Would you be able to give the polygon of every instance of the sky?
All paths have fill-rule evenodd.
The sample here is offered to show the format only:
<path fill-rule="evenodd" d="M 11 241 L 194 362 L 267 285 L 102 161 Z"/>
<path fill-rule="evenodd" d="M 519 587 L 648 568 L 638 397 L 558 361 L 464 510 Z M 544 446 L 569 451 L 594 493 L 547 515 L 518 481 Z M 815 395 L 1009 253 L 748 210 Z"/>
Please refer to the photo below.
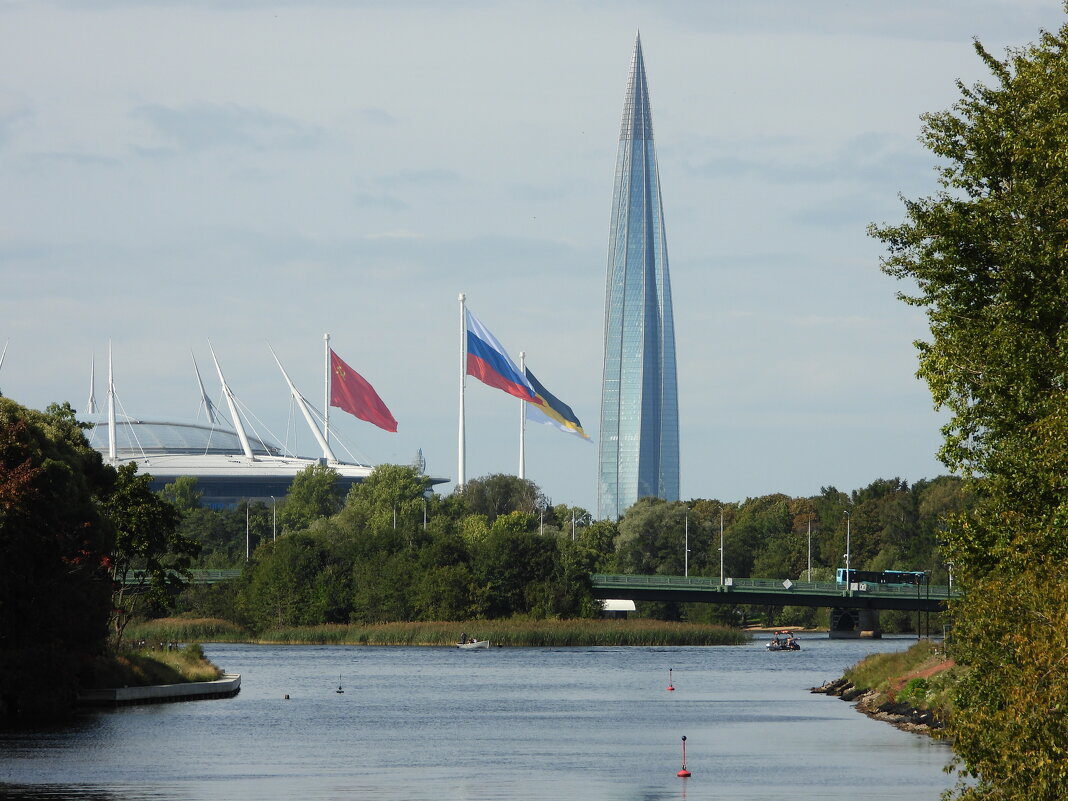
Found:
<path fill-rule="evenodd" d="M 774 492 L 809 497 L 830 486 L 849 492 L 880 478 L 929 479 L 947 472 L 936 458 L 943 418 L 918 378 L 914 341 L 927 336 L 925 314 L 894 297 L 905 286 L 880 272 L 881 244 L 866 234 L 868 224 L 902 221 L 902 200 L 936 193 L 936 160 L 920 145 L 921 114 L 951 107 L 964 84 L 990 80 L 973 49 L 974 37 L 998 55 L 1066 22 L 1060 0 L 900 0 L 894 3 L 769 0 L 749 2 L 456 2 L 0 0 L 0 347 L 9 342 L 0 373 L 1 393 L 33 409 L 64 400 L 84 413 L 95 360 L 97 402 L 105 399 L 107 350 L 111 342 L 119 414 L 145 420 L 203 421 L 192 353 L 215 403 L 221 400 L 208 342 L 256 431 L 305 456 L 319 455 L 268 349 L 269 343 L 305 397 L 323 406 L 323 334 L 341 357 L 373 384 L 400 424 L 394 435 L 333 409 L 330 426 L 360 462 L 409 464 L 421 448 L 430 475 L 456 479 L 460 353 L 458 294 L 517 360 L 520 350 L 544 386 L 572 407 L 593 439 L 598 438 L 608 235 L 618 132 L 635 33 L 640 30 L 649 84 L 668 242 L 679 368 L 682 497 L 738 501 Z M 526 473 L 552 500 L 596 510 L 596 447 L 547 426 L 527 426 Z M 466 395 L 466 477 L 518 471 L 519 401 L 469 378 Z"/>

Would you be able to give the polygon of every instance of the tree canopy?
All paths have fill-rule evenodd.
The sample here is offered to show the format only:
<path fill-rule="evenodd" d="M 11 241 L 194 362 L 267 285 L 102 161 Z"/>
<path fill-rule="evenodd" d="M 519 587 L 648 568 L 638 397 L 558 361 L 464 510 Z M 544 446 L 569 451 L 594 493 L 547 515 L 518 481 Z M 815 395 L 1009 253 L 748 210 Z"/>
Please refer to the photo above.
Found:
<path fill-rule="evenodd" d="M 956 610 L 955 656 L 971 668 L 960 687 L 952 730 L 961 770 L 977 780 L 957 790 L 964 799 L 1051 801 L 1068 797 L 1067 719 L 1068 667 L 1061 646 L 1066 618 L 1064 566 L 1068 555 L 1065 525 L 1068 520 L 1068 239 L 1068 37 L 1068 25 L 998 59 L 977 42 L 974 48 L 991 73 L 989 85 L 959 86 L 960 98 L 951 109 L 924 115 L 923 141 L 940 160 L 940 191 L 932 197 L 905 201 L 906 222 L 871 229 L 889 247 L 883 270 L 916 286 L 899 297 L 927 310 L 931 337 L 919 343 L 919 375 L 927 381 L 936 404 L 950 411 L 940 455 L 945 465 L 967 477 L 977 505 L 958 514 L 939 536 L 968 593 Z"/>
<path fill-rule="evenodd" d="M 0 720 L 23 718 L 39 720 L 64 714 L 72 704 L 82 660 L 101 652 L 106 643 L 111 594 L 108 567 L 114 532 L 95 501 L 109 490 L 115 472 L 104 465 L 99 453 L 90 447 L 69 405 L 50 407 L 46 413 L 29 410 L 8 399 L 0 398 L 0 655 Z"/>

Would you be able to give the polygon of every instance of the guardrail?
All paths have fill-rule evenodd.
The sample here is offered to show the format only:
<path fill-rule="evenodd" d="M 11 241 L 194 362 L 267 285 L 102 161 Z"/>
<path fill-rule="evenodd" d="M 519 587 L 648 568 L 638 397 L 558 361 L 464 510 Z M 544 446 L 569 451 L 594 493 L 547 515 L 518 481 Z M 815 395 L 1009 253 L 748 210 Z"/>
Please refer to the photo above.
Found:
<path fill-rule="evenodd" d="M 212 584 L 235 579 L 241 577 L 242 569 L 195 569 L 190 571 L 193 584 Z M 125 585 L 138 585 L 145 581 L 148 577 L 147 571 L 141 570 L 133 570 L 128 573 L 125 579 Z"/>
<path fill-rule="evenodd" d="M 595 585 L 605 588 L 613 587 L 694 590 L 711 592 L 754 591 L 787 595 L 839 595 L 846 597 L 860 594 L 875 597 L 921 598 L 944 599 L 961 595 L 955 588 L 952 593 L 947 585 L 884 585 L 868 582 L 858 582 L 847 587 L 834 582 L 810 582 L 787 580 L 755 578 L 725 578 L 722 584 L 718 577 L 614 574 L 595 574 L 590 577 Z"/>

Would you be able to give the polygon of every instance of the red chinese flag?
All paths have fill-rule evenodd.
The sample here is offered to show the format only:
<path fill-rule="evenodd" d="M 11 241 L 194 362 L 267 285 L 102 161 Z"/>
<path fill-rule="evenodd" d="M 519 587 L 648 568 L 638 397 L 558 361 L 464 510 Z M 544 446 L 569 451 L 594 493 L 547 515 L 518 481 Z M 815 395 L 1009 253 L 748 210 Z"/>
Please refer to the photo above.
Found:
<path fill-rule="evenodd" d="M 331 385 L 330 404 L 390 432 L 397 432 L 397 422 L 374 389 L 366 380 L 350 367 L 331 349 L 330 353 L 332 378 Z"/>

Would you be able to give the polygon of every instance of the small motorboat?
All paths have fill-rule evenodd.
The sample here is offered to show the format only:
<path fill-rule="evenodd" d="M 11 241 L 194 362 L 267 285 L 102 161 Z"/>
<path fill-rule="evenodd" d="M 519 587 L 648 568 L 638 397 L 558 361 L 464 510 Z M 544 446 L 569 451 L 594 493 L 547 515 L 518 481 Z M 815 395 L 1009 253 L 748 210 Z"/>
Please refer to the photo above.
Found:
<path fill-rule="evenodd" d="M 777 631 L 774 635 L 771 641 L 766 644 L 767 651 L 797 651 L 801 650 L 798 639 L 789 631 Z"/>
<path fill-rule="evenodd" d="M 471 650 L 488 649 L 490 646 L 490 642 L 487 640 L 468 639 L 457 643 L 457 648 L 464 650 Z"/>

